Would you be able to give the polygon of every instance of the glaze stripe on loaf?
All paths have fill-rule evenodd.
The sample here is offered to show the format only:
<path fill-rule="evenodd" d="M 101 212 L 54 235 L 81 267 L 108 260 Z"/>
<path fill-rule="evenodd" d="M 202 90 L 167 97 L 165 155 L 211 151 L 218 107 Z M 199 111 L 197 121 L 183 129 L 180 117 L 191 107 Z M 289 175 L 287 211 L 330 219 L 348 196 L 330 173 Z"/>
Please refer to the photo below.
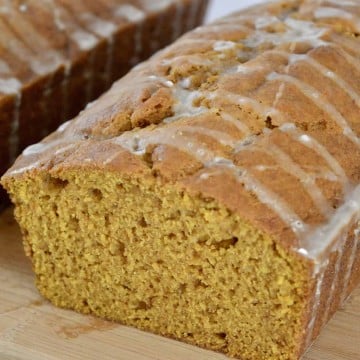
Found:
<path fill-rule="evenodd" d="M 297 87 L 304 95 L 315 100 L 318 106 L 324 110 L 331 117 L 335 120 L 342 129 L 345 136 L 349 137 L 356 145 L 360 145 L 359 139 L 357 135 L 353 131 L 349 125 L 346 120 L 336 109 L 336 108 L 323 98 L 322 94 L 314 88 L 299 80 L 291 76 L 275 73 L 271 73 L 268 77 L 268 81 L 278 80 L 284 84 L 286 82 L 290 83 Z"/>
<path fill-rule="evenodd" d="M 17 78 L 13 77 L 12 78 L 13 74 L 8 64 L 4 61 L 0 61 L 0 94 L 9 94 L 15 96 L 15 109 L 11 126 L 9 141 L 9 149 L 10 157 L 15 161 L 18 151 L 18 138 L 17 134 L 19 126 L 19 110 L 21 102 L 21 92 L 20 94 L 21 82 Z"/>
<path fill-rule="evenodd" d="M 342 285 L 342 289 L 341 293 L 343 294 L 341 298 L 340 302 L 342 305 L 345 301 L 348 295 L 346 291 L 348 287 L 351 275 L 355 261 L 357 253 L 357 250 L 359 246 L 360 242 L 360 223 L 358 222 L 353 234 L 353 240 L 351 244 L 351 254 L 350 259 L 346 267 L 346 272 L 344 278 L 343 284 Z"/>
<path fill-rule="evenodd" d="M 331 79 L 338 86 L 342 88 L 354 101 L 356 105 L 360 108 L 360 97 L 354 88 L 335 73 L 327 68 L 311 57 L 297 54 L 292 54 L 280 51 L 276 51 L 276 54 L 282 55 L 288 59 L 290 64 L 296 63 L 300 61 L 304 61 L 306 62 L 317 70 L 323 75 Z"/>
<path fill-rule="evenodd" d="M 297 128 L 295 124 L 291 123 L 285 123 L 279 127 L 280 130 L 285 132 L 291 135 L 294 140 L 308 147 L 312 150 L 316 152 L 320 157 L 324 158 L 336 177 L 337 180 L 340 181 L 344 189 L 349 185 L 349 180 L 346 175 L 344 170 L 339 163 L 323 145 L 315 139 L 310 136 L 306 133 Z"/>

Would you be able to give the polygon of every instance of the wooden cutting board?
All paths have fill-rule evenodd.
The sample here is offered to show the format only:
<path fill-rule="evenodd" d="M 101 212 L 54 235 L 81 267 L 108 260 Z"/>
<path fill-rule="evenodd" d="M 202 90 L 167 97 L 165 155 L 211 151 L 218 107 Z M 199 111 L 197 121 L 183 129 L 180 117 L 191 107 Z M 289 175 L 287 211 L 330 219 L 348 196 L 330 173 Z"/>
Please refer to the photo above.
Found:
<path fill-rule="evenodd" d="M 175 341 L 95 318 L 56 308 L 40 296 L 34 286 L 30 263 L 23 253 L 19 230 L 13 218 L 11 208 L 0 215 L 0 360 L 22 360 L 89 359 L 104 360 L 108 359 L 127 360 L 214 360 L 227 359 L 222 355 Z M 327 326 L 320 337 L 304 358 L 304 360 L 360 360 L 360 286 Z"/>

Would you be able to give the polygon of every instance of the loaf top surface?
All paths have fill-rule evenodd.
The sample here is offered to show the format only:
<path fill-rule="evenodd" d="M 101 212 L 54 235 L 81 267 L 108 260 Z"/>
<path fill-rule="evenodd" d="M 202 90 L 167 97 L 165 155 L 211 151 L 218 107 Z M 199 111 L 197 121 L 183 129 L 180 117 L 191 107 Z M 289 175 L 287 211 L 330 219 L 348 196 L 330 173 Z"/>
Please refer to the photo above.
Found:
<path fill-rule="evenodd" d="M 63 67 L 65 71 L 69 71 L 69 64 L 83 53 L 95 47 L 99 42 L 110 39 L 117 32 L 133 23 L 139 23 L 152 14 L 163 11 L 172 6 L 181 5 L 185 0 L 103 0 L 97 1 L 81 0 L 77 1 L 67 0 L 0 0 L 0 95 L 16 93 L 21 86 L 28 83 L 59 68 Z M 174 39 L 181 34 L 174 34 Z M 174 26 L 174 33 L 178 30 Z"/>
<path fill-rule="evenodd" d="M 57 173 L 71 168 L 105 169 L 135 176 L 156 176 L 161 181 L 170 182 L 206 198 L 213 198 L 303 256 L 317 260 L 334 248 L 345 227 L 358 219 L 360 206 L 360 152 L 359 143 L 360 121 L 358 116 L 360 107 L 360 49 L 358 37 L 360 29 L 360 3 L 354 0 L 296 1 L 275 2 L 256 6 L 196 29 L 133 70 L 71 122 L 66 123 L 42 142 L 28 148 L 4 177 L 5 183 L 19 177 L 32 176 L 42 170 Z"/>

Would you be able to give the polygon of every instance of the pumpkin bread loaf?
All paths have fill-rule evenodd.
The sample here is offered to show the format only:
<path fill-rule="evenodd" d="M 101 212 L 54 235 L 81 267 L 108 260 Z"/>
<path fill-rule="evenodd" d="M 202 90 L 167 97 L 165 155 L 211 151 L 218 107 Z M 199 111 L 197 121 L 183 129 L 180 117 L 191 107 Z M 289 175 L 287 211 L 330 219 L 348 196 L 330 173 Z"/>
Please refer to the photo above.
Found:
<path fill-rule="evenodd" d="M 246 360 L 298 360 L 360 280 L 360 118 L 360 44 L 358 36 L 360 5 L 358 1 L 329 1 L 295 0 L 268 3 L 237 13 L 189 33 L 169 47 L 134 69 L 84 112 L 38 144 L 29 147 L 1 180 L 16 206 L 15 212 L 22 229 L 26 253 L 31 258 L 39 291 L 57 306 L 96 315 Z"/>
<path fill-rule="evenodd" d="M 74 117 L 86 104 L 95 99 L 117 79 L 126 73 L 131 67 L 200 23 L 203 17 L 207 0 L 103 0 L 99 1 L 43 0 L 14 1 L 0 0 L 0 174 L 2 175 L 13 162 L 21 150 L 52 132 L 64 121 Z"/>

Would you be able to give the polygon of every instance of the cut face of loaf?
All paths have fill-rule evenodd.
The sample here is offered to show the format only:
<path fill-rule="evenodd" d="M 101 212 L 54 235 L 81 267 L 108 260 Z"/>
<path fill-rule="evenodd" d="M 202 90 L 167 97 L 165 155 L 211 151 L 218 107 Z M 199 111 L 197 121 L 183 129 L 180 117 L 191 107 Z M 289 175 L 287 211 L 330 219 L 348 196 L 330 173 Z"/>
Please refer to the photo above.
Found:
<path fill-rule="evenodd" d="M 298 360 L 328 320 L 360 281 L 359 217 L 360 213 L 360 151 L 359 136 L 360 79 L 359 42 L 356 36 L 356 14 L 360 12 L 357 2 L 316 1 L 290 1 L 255 7 L 189 33 L 171 46 L 136 68 L 78 117 L 41 142 L 28 148 L 1 180 L 16 205 L 16 216 L 22 228 L 26 252 L 32 259 L 39 291 L 56 305 L 96 315 L 248 360 L 271 359 Z"/>
<path fill-rule="evenodd" d="M 185 32 L 200 24 L 206 7 L 207 0 L 140 0 L 132 1 L 120 0 L 82 1 L 60 0 L 30 0 L 23 3 L 16 1 L 1 1 L 0 16 L 0 172 L 1 176 L 25 147 L 40 140 L 54 130 L 63 122 L 75 116 L 91 101 L 97 98 L 132 67 L 169 43 Z M 3 201 L 2 190 L 0 190 L 0 208 Z"/>
<path fill-rule="evenodd" d="M 312 284 L 311 273 L 296 255 L 288 254 L 269 237 L 212 199 L 194 195 L 174 186 L 157 181 L 142 164 L 133 164 L 132 172 L 123 175 L 110 171 L 68 170 L 63 173 L 36 177 L 16 185 L 16 192 L 27 194 L 23 197 L 24 205 L 17 208 L 17 215 L 25 232 L 25 249 L 33 261 L 39 291 L 58 306 L 96 315 L 163 335 L 247 359 L 271 358 L 288 359 L 287 354 L 297 352 L 301 338 L 306 307 Z"/>

